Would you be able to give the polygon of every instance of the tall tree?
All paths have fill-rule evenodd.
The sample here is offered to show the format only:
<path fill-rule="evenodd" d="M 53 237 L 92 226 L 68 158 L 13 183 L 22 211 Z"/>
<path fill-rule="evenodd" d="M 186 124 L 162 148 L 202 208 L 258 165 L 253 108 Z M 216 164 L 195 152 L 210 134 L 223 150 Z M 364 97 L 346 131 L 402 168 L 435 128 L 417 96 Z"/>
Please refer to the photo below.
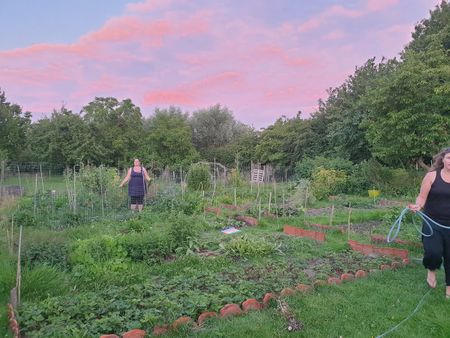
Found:
<path fill-rule="evenodd" d="M 293 168 L 295 164 L 305 153 L 306 140 L 304 136 L 307 134 L 310 127 L 309 123 L 302 120 L 299 113 L 296 117 L 291 118 L 281 117 L 272 125 L 262 131 L 260 137 L 259 143 L 256 147 L 256 157 L 263 163 L 270 163 L 284 167 Z"/>
<path fill-rule="evenodd" d="M 160 168 L 169 167 L 173 169 L 181 167 L 187 168 L 188 165 L 199 158 L 198 154 L 192 143 L 192 136 L 191 129 L 188 123 L 188 118 L 187 114 L 183 114 L 179 108 L 171 107 L 168 109 L 156 109 L 155 114 L 150 119 L 146 120 L 146 132 L 144 146 L 141 151 L 141 156 L 146 163 L 151 161 L 155 167 Z"/>
<path fill-rule="evenodd" d="M 116 98 L 110 97 L 103 98 L 98 97 L 83 108 L 82 113 L 84 114 L 83 118 L 89 127 L 91 134 L 95 136 L 95 140 L 101 155 L 97 157 L 97 164 L 103 163 L 109 165 L 129 165 L 130 161 L 139 151 L 143 146 L 142 142 L 143 128 L 143 121 L 140 108 L 134 105 L 130 99 L 126 99 L 120 102 Z"/>
<path fill-rule="evenodd" d="M 23 153 L 23 149 L 26 145 L 26 135 L 31 123 L 31 113 L 28 112 L 24 113 L 19 105 L 7 102 L 5 92 L 0 89 L 0 157 L 3 158 L 13 159 L 17 160 L 21 158 L 21 154 Z"/>
<path fill-rule="evenodd" d="M 225 108 L 218 104 L 206 109 L 201 109 L 194 112 L 189 120 L 189 123 L 192 129 L 193 141 L 194 145 L 199 152 L 203 154 L 208 148 L 220 147 L 231 142 L 244 133 L 245 133 L 251 128 L 241 123 L 236 121 L 231 111 L 226 106 Z"/>
<path fill-rule="evenodd" d="M 29 146 L 31 150 L 36 156 L 36 160 L 67 165 L 90 162 L 94 163 L 98 162 L 102 155 L 97 145 L 86 124 L 79 114 L 75 114 L 63 107 L 59 110 L 54 110 L 52 114 L 51 118 L 42 119 L 32 125 L 31 131 L 29 135 Z"/>
<path fill-rule="evenodd" d="M 367 94 L 367 100 L 371 113 L 367 120 L 368 130 L 368 140 L 376 157 L 392 165 L 404 165 L 408 163 L 416 163 L 424 167 L 428 167 L 424 161 L 444 146 L 448 146 L 450 139 L 450 50 L 446 45 L 445 40 L 450 27 L 450 20 L 443 18 L 442 13 L 449 13 L 448 4 L 444 2 L 435 9 L 424 25 L 417 25 L 415 35 L 418 43 L 412 42 L 402 55 L 402 62 L 397 65 L 394 70 L 381 77 Z"/>

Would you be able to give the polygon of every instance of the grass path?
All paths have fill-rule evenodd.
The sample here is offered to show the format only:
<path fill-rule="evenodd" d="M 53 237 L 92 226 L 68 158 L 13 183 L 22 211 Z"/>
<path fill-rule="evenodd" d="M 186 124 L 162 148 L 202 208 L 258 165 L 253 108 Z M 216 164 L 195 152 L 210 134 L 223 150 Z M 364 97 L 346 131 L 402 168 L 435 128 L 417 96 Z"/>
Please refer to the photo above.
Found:
<path fill-rule="evenodd" d="M 223 320 L 212 320 L 206 327 L 194 332 L 189 331 L 174 333 L 168 337 L 305 337 L 375 337 L 386 332 L 412 313 L 422 298 L 429 290 L 425 283 L 425 271 L 419 263 L 414 263 L 408 267 L 395 271 L 386 271 L 374 274 L 365 279 L 339 285 L 322 287 L 308 295 L 296 295 L 288 298 L 287 302 L 297 319 L 301 320 L 306 328 L 301 332 L 291 333 L 287 331 L 285 322 L 277 310 L 273 308 L 260 312 L 255 312 L 242 317 Z M 439 279 L 440 285 L 426 296 L 423 304 L 416 314 L 387 337 L 450 337 L 450 326 L 449 313 L 450 301 L 444 298 L 443 274 L 439 273 Z"/>

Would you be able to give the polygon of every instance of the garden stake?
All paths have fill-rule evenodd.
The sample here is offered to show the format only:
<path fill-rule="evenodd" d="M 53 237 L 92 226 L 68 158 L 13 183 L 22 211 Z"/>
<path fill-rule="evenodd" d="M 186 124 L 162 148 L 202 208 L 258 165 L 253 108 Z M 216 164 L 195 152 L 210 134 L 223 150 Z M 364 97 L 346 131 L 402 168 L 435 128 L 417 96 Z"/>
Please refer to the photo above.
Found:
<path fill-rule="evenodd" d="M 334 209 L 334 204 L 333 204 L 331 209 L 330 218 L 329 224 L 331 227 L 333 223 Z"/>
<path fill-rule="evenodd" d="M 274 204 L 277 204 L 277 184 L 275 178 L 273 179 L 273 183 L 274 199 Z"/>
<path fill-rule="evenodd" d="M 282 202 L 283 202 L 282 204 L 283 208 L 282 212 L 283 218 L 285 215 L 285 192 L 283 188 L 282 197 Z"/>
<path fill-rule="evenodd" d="M 18 175 L 19 184 L 20 188 L 20 196 L 22 196 L 22 187 L 21 180 L 20 169 L 19 165 L 17 165 Z"/>
<path fill-rule="evenodd" d="M 76 213 L 76 197 L 77 199 L 76 190 L 76 182 L 75 165 L 73 168 L 73 201 L 74 206 L 73 208 L 73 212 Z"/>
<path fill-rule="evenodd" d="M 182 167 L 180 167 L 180 183 L 182 198 L 183 201 L 184 199 L 184 194 L 183 179 L 183 174 Z"/>
<path fill-rule="evenodd" d="M 42 192 L 46 191 L 44 189 L 43 175 L 42 172 L 42 164 L 40 164 L 40 174 L 41 180 Z"/>
<path fill-rule="evenodd" d="M 16 280 L 17 300 L 17 304 L 19 307 L 20 303 L 20 299 L 21 281 L 21 263 L 20 265 L 21 258 L 21 254 L 22 234 L 22 225 L 20 225 L 19 240 L 18 249 L 17 268 Z"/>
<path fill-rule="evenodd" d="M 350 233 L 351 221 L 351 211 L 352 211 L 351 207 L 351 203 L 349 203 L 349 209 L 348 218 L 347 235 L 348 238 L 346 239 L 349 240 Z"/>
<path fill-rule="evenodd" d="M 269 201 L 268 208 L 268 212 L 270 215 L 271 207 L 271 202 L 272 196 L 272 192 L 270 192 L 269 195 Z"/>
<path fill-rule="evenodd" d="M 258 216 L 258 220 L 262 219 L 261 218 L 261 199 L 259 199 L 259 207 Z"/>
<path fill-rule="evenodd" d="M 101 203 L 102 213 L 102 217 L 104 217 L 104 204 L 103 187 L 103 183 L 102 166 L 100 166 L 100 182 L 101 198 Z"/>
<path fill-rule="evenodd" d="M 11 225 L 11 246 L 10 250 L 11 254 L 12 255 L 14 251 L 14 215 L 12 216 Z"/>
<path fill-rule="evenodd" d="M 309 191 L 308 190 L 308 186 L 306 186 L 305 201 L 304 207 L 305 211 L 305 215 L 306 214 L 307 208 L 308 195 Z"/>
<path fill-rule="evenodd" d="M 38 180 L 38 176 L 36 173 L 35 178 L 35 188 L 34 205 L 33 216 L 36 217 L 37 199 L 37 192 Z"/>

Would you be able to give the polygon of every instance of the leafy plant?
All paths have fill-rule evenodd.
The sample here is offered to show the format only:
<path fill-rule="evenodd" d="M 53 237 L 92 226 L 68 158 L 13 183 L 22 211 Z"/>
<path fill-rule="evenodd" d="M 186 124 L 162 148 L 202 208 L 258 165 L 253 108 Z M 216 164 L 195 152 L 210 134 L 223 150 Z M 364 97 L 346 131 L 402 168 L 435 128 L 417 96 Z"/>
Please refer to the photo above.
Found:
<path fill-rule="evenodd" d="M 201 163 L 191 164 L 187 176 L 187 185 L 189 189 L 196 190 L 208 190 L 211 185 L 211 176 L 208 164 Z"/>
<path fill-rule="evenodd" d="M 345 184 L 347 179 L 347 175 L 342 171 L 331 169 L 320 168 L 319 170 L 313 173 L 312 180 L 312 190 L 315 197 L 320 200 L 324 199 L 330 195 L 339 193 Z"/>
<path fill-rule="evenodd" d="M 221 246 L 225 251 L 227 255 L 236 256 L 249 257 L 260 256 L 264 256 L 273 253 L 278 247 L 262 238 L 252 238 L 245 234 L 241 236 L 233 239 L 229 242 Z"/>

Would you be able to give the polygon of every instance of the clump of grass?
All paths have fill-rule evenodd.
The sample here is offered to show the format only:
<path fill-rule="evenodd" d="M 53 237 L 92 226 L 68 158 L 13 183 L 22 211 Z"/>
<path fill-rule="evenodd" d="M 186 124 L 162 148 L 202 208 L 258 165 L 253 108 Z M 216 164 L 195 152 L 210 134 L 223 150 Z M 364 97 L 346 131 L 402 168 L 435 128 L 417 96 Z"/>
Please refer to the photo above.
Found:
<path fill-rule="evenodd" d="M 39 301 L 49 297 L 65 295 L 69 289 L 69 285 L 66 276 L 66 274 L 54 267 L 45 265 L 40 265 L 30 269 L 25 269 L 22 274 L 21 297 L 24 301 Z"/>

